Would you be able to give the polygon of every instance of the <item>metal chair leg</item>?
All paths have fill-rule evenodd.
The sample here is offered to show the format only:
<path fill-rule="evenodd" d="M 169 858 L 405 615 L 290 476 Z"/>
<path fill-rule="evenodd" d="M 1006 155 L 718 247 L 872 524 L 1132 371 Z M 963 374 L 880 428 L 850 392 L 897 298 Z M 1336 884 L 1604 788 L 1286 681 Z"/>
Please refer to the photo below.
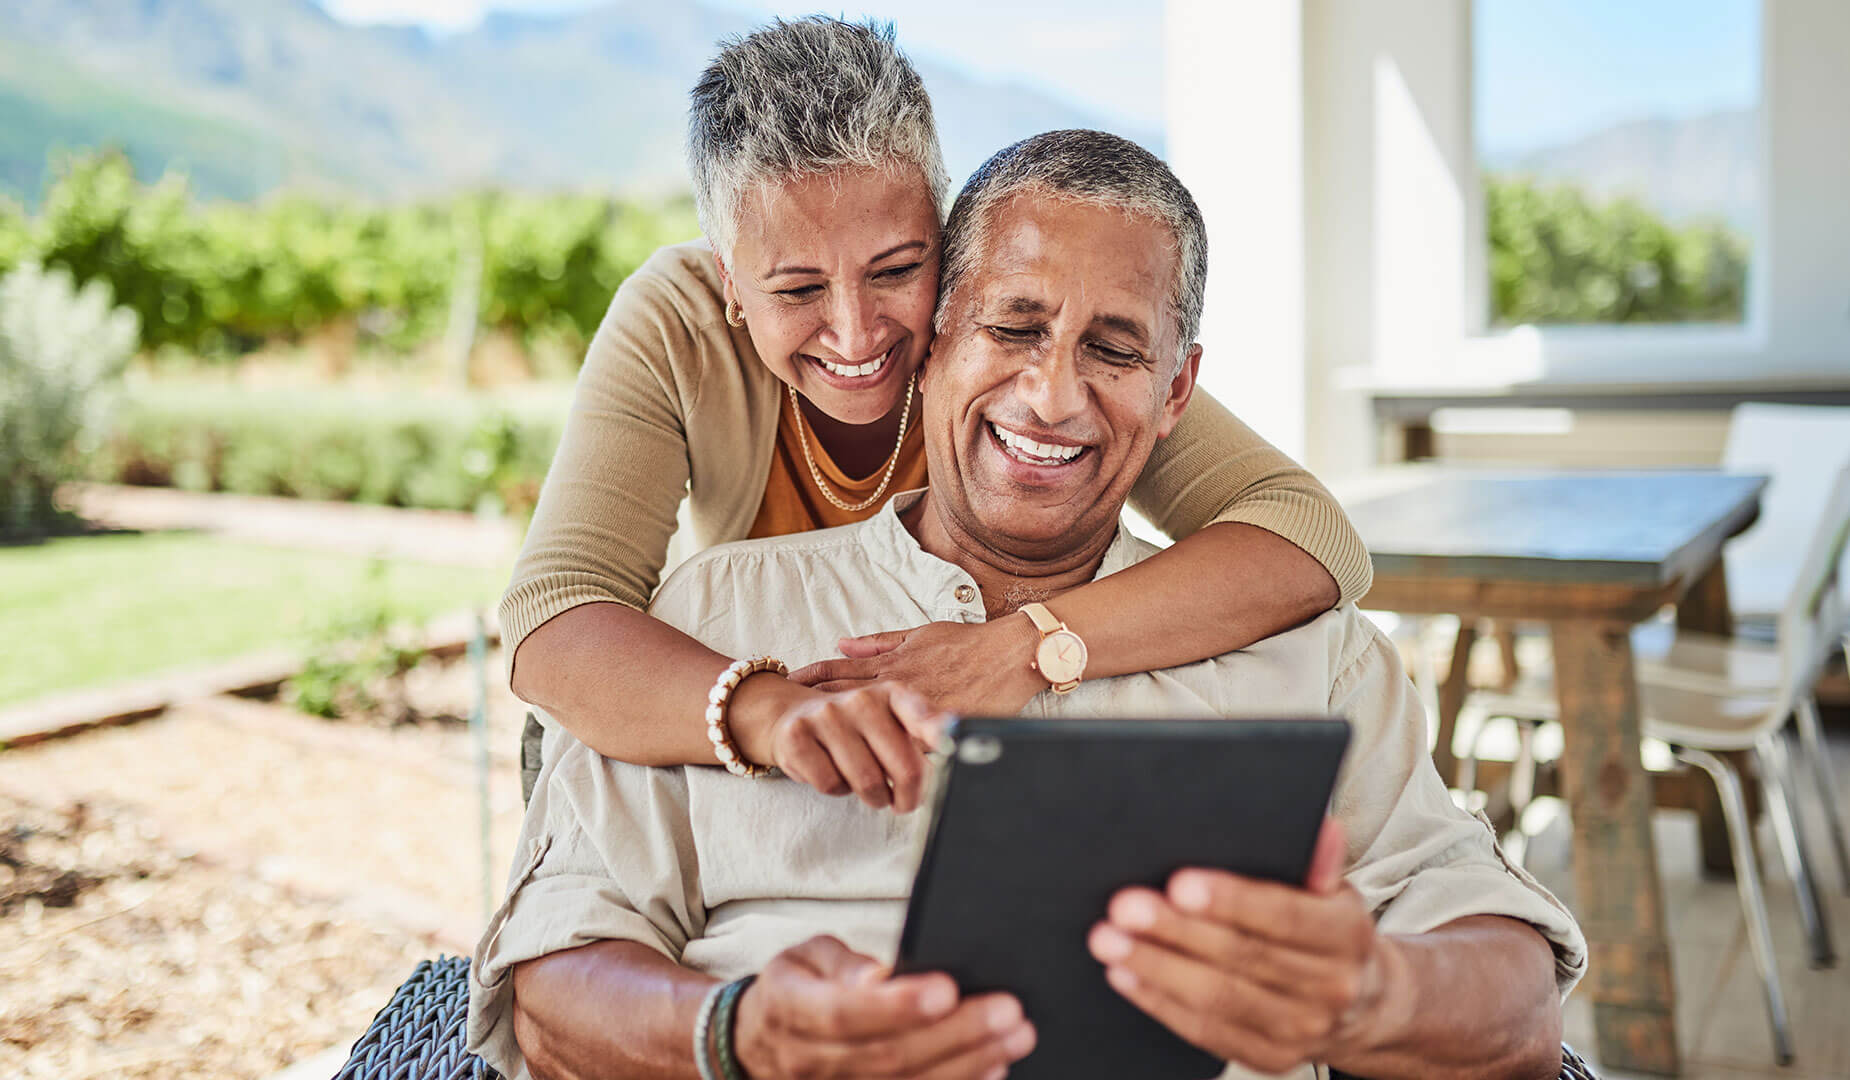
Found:
<path fill-rule="evenodd" d="M 1811 965 L 1815 968 L 1834 967 L 1835 955 L 1828 923 L 1810 868 L 1802 823 L 1793 798 L 1790 764 L 1781 732 L 1773 731 L 1762 735 L 1756 742 L 1756 751 L 1765 792 L 1767 809 L 1772 818 L 1788 874 L 1793 880 L 1799 911 L 1811 948 Z"/>
<path fill-rule="evenodd" d="M 1797 709 L 1797 725 L 1805 754 L 1810 759 L 1818 792 L 1824 804 L 1827 827 L 1830 834 L 1843 888 L 1850 894 L 1850 844 L 1846 832 L 1844 801 L 1837 787 L 1835 774 L 1823 736 L 1815 698 L 1808 697 L 1800 702 Z"/>
<path fill-rule="evenodd" d="M 1793 1062 L 1792 1039 L 1776 963 L 1760 872 L 1740 781 L 1732 766 L 1721 757 L 1698 749 L 1676 748 L 1676 758 L 1707 773 L 1716 785 L 1733 853 L 1736 881 L 1754 957 L 1762 979 L 1776 1059 L 1781 1066 Z"/>

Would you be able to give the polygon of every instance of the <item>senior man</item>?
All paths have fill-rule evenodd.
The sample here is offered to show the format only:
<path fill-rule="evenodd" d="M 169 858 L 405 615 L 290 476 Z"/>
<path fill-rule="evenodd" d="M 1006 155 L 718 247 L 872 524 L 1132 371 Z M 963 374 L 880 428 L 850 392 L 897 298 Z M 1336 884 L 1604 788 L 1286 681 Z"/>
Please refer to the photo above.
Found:
<path fill-rule="evenodd" d="M 694 557 L 661 588 L 652 612 L 720 651 L 804 664 L 830 655 L 838 638 L 920 621 L 1028 617 L 1017 610 L 1150 555 L 1118 522 L 1126 496 L 1153 446 L 1174 427 L 1193 388 L 1206 247 L 1200 216 L 1187 192 L 1160 161 L 1128 142 L 1096 132 L 1051 132 L 1003 150 L 970 180 L 950 215 L 938 336 L 920 384 L 931 487 L 895 498 L 875 519 L 841 529 L 726 545 Z M 510 895 L 476 952 L 469 1027 L 471 1047 L 514 1077 L 698 1077 L 729 1066 L 759 1080 L 799 1076 L 995 1077 L 1033 1049 L 1033 1021 L 1008 994 L 962 996 L 945 974 L 888 975 L 926 819 L 827 796 L 790 779 L 745 777 L 718 767 L 648 768 L 608 760 L 554 730 L 526 823 Z M 1390 645 L 1350 606 L 1238 652 L 1182 668 L 1086 682 L 1033 700 L 1028 716 L 1342 714 L 1355 724 L 1352 746 L 1306 889 L 1250 881 L 1210 867 L 1181 869 L 1161 891 L 1130 887 L 1114 897 L 1086 943 L 1113 988 L 1168 1027 L 1241 1070 L 1308 1075 L 1326 1065 L 1369 1077 L 1553 1076 L 1559 1065 L 1560 999 L 1585 968 L 1584 944 L 1569 913 L 1499 853 L 1487 824 L 1454 808 L 1426 754 L 1424 716 Z M 908 710 L 903 687 L 841 691 L 843 708 Z"/>

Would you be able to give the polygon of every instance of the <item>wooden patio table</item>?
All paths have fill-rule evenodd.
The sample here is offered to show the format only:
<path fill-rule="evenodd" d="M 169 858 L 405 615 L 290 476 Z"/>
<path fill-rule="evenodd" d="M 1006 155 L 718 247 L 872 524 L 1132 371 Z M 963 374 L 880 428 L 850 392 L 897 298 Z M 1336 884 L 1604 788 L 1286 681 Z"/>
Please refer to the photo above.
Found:
<path fill-rule="evenodd" d="M 1674 1075 L 1679 1071 L 1671 967 L 1652 831 L 1653 783 L 1641 764 L 1639 707 L 1629 630 L 1667 604 L 1681 601 L 1679 622 L 1714 632 L 1730 632 L 1720 547 L 1756 519 L 1765 477 L 1711 471 L 1501 471 L 1422 465 L 1383 470 L 1347 509 L 1372 555 L 1376 578 L 1363 606 L 1400 612 L 1459 615 L 1467 627 L 1478 617 L 1545 621 L 1550 626 L 1564 746 L 1558 768 L 1572 823 L 1577 917 L 1590 943 L 1590 969 L 1578 992 L 1592 999 L 1599 1060 L 1609 1068 Z M 1440 709 L 1454 715 L 1464 693 L 1463 662 L 1454 662 Z M 1443 776 L 1452 776 L 1449 739 L 1435 751 Z M 1472 641 L 1461 634 L 1460 659 Z"/>

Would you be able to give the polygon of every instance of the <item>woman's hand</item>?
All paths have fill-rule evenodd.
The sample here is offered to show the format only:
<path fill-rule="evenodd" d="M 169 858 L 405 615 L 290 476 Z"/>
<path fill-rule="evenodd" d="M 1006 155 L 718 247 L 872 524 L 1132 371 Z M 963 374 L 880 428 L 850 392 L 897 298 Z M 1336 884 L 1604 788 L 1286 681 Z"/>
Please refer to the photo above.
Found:
<path fill-rule="evenodd" d="M 832 796 L 852 792 L 870 806 L 907 813 L 921 805 L 928 768 L 925 753 L 937 744 L 949 717 L 902 683 L 884 680 L 843 689 L 823 690 L 806 687 L 766 672 L 745 678 L 735 692 L 729 725 L 738 748 L 748 761 L 773 764 L 787 775 Z"/>
<path fill-rule="evenodd" d="M 842 639 L 837 643 L 845 658 L 820 661 L 791 673 L 789 680 L 823 690 L 856 689 L 878 680 L 898 680 L 924 696 L 934 707 L 947 713 L 1013 715 L 1049 684 L 1031 666 L 1040 636 L 1026 616 L 1006 616 L 983 623 L 931 622 L 915 628 Z"/>

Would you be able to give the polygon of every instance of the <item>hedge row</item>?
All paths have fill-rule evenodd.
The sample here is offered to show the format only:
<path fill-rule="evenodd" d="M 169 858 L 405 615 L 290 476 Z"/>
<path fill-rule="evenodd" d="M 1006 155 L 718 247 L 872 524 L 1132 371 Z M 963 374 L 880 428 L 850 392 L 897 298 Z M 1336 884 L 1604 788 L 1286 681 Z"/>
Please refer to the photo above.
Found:
<path fill-rule="evenodd" d="M 117 301 L 140 315 L 144 349 L 172 348 L 227 361 L 266 342 L 294 341 L 334 324 L 347 323 L 389 346 L 402 349 L 442 335 L 459 287 L 470 279 L 463 266 L 479 256 L 478 322 L 529 339 L 560 336 L 577 349 L 592 335 L 619 283 L 659 247 L 698 234 L 690 201 L 681 198 L 652 205 L 590 193 L 532 194 L 489 190 L 407 205 L 376 205 L 282 192 L 254 205 L 196 202 L 182 174 L 145 185 L 120 151 L 91 151 L 62 158 L 36 215 L 0 197 L 0 274 L 23 260 L 65 267 L 81 282 L 107 280 Z"/>
<path fill-rule="evenodd" d="M 113 419 L 110 435 L 89 463 L 89 477 L 103 481 L 210 491 L 348 501 L 430 509 L 530 512 L 555 447 L 566 410 L 566 397 L 556 390 L 518 395 L 365 394 L 331 390 L 252 390 L 153 384 L 130 388 Z"/>

